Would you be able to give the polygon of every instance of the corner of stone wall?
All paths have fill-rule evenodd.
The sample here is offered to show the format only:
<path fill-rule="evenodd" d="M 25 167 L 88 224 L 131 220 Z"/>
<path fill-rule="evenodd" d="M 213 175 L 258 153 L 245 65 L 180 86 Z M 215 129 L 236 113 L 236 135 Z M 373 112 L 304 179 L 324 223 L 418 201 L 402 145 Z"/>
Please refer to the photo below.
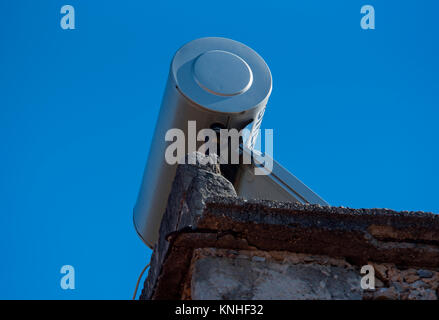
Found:
<path fill-rule="evenodd" d="M 141 300 L 148 299 L 152 299 L 156 284 L 160 276 L 162 265 L 168 253 L 169 247 L 168 235 L 181 230 L 188 230 L 192 228 L 196 228 L 198 220 L 204 209 L 207 199 L 211 197 L 237 197 L 236 191 L 231 183 L 221 175 L 219 165 L 214 163 L 212 156 L 206 156 L 197 152 L 186 156 L 185 164 L 180 164 L 177 169 L 176 175 L 173 183 L 166 210 L 163 216 L 159 232 L 159 238 L 158 243 L 154 246 L 152 255 L 150 268 L 140 298 Z"/>

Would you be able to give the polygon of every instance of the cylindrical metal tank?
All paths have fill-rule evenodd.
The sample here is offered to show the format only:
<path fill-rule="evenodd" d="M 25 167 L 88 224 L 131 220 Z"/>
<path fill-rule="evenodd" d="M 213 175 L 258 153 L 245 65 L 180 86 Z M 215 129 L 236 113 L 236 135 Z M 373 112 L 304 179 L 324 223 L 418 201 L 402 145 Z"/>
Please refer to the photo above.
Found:
<path fill-rule="evenodd" d="M 166 132 L 170 129 L 175 128 L 182 129 L 187 138 L 188 121 L 196 121 L 197 131 L 219 124 L 223 127 L 229 129 L 234 128 L 239 130 L 245 127 L 254 120 L 262 117 L 266 105 L 272 89 L 272 80 L 270 70 L 264 61 L 254 50 L 239 42 L 224 38 L 209 37 L 195 40 L 188 43 L 179 49 L 172 60 L 168 79 L 148 158 L 136 204 L 134 208 L 134 225 L 139 235 L 150 248 L 157 242 L 159 229 L 162 217 L 165 211 L 177 165 L 169 165 L 165 160 L 165 151 L 170 142 L 165 141 Z M 256 125 L 260 125 L 260 121 L 255 121 Z"/>

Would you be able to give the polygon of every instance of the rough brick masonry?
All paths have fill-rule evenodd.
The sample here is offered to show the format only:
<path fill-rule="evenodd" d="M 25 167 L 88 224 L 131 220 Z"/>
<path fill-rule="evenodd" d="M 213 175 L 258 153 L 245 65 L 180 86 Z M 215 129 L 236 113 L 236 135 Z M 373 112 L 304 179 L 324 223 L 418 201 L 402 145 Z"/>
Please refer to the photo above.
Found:
<path fill-rule="evenodd" d="M 151 267 L 142 292 L 141 299 L 439 299 L 439 215 L 421 212 L 399 212 L 383 209 L 358 209 L 327 207 L 270 201 L 248 201 L 238 198 L 232 184 L 222 176 L 217 165 L 179 165 L 160 230 L 160 237 L 151 259 Z M 374 265 L 376 290 L 362 290 L 360 286 L 360 267 L 366 264 Z"/>

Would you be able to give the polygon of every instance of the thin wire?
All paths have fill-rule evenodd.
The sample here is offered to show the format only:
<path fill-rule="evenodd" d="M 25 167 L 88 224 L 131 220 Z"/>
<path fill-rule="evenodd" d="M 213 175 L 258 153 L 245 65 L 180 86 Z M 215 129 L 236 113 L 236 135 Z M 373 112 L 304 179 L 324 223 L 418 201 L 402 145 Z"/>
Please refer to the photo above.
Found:
<path fill-rule="evenodd" d="M 138 287 L 141 279 L 143 275 L 146 270 L 150 265 L 150 263 L 148 263 L 144 268 L 141 273 L 137 281 L 134 293 L 132 300 L 135 300 L 136 298 Z"/>

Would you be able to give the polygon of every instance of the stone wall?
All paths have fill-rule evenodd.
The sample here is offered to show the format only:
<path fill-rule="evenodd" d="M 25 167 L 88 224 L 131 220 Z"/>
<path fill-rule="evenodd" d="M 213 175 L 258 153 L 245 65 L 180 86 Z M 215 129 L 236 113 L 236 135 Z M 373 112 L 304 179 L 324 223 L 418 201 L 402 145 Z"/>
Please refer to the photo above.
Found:
<path fill-rule="evenodd" d="M 362 295 L 360 287 L 360 275 L 357 269 L 344 260 L 320 256 L 314 256 L 283 252 L 268 252 L 256 250 L 250 251 L 241 251 L 208 248 L 195 250 L 190 269 L 191 275 L 184 291 L 183 299 L 237 300 L 294 299 L 361 299 Z"/>
<path fill-rule="evenodd" d="M 439 215 L 421 212 L 397 212 L 385 209 L 355 209 L 270 201 L 249 201 L 238 198 L 232 184 L 221 175 L 218 167 L 213 165 L 179 165 L 166 211 L 160 229 L 160 238 L 154 249 L 151 261 L 151 267 L 140 299 L 439 299 Z M 362 275 L 359 269 L 366 264 L 373 265 L 375 272 L 375 290 L 362 290 L 360 284 Z"/>
<path fill-rule="evenodd" d="M 344 259 L 325 256 L 291 253 L 282 251 L 234 250 L 228 250 L 212 248 L 195 249 L 181 299 L 207 300 L 259 300 L 274 299 L 278 300 L 345 299 L 351 300 L 372 299 L 431 300 L 438 300 L 439 271 L 413 268 L 401 269 L 392 264 L 368 263 L 374 267 L 375 273 L 375 290 L 362 290 L 360 284 L 361 278 L 360 267 L 351 264 Z"/>

